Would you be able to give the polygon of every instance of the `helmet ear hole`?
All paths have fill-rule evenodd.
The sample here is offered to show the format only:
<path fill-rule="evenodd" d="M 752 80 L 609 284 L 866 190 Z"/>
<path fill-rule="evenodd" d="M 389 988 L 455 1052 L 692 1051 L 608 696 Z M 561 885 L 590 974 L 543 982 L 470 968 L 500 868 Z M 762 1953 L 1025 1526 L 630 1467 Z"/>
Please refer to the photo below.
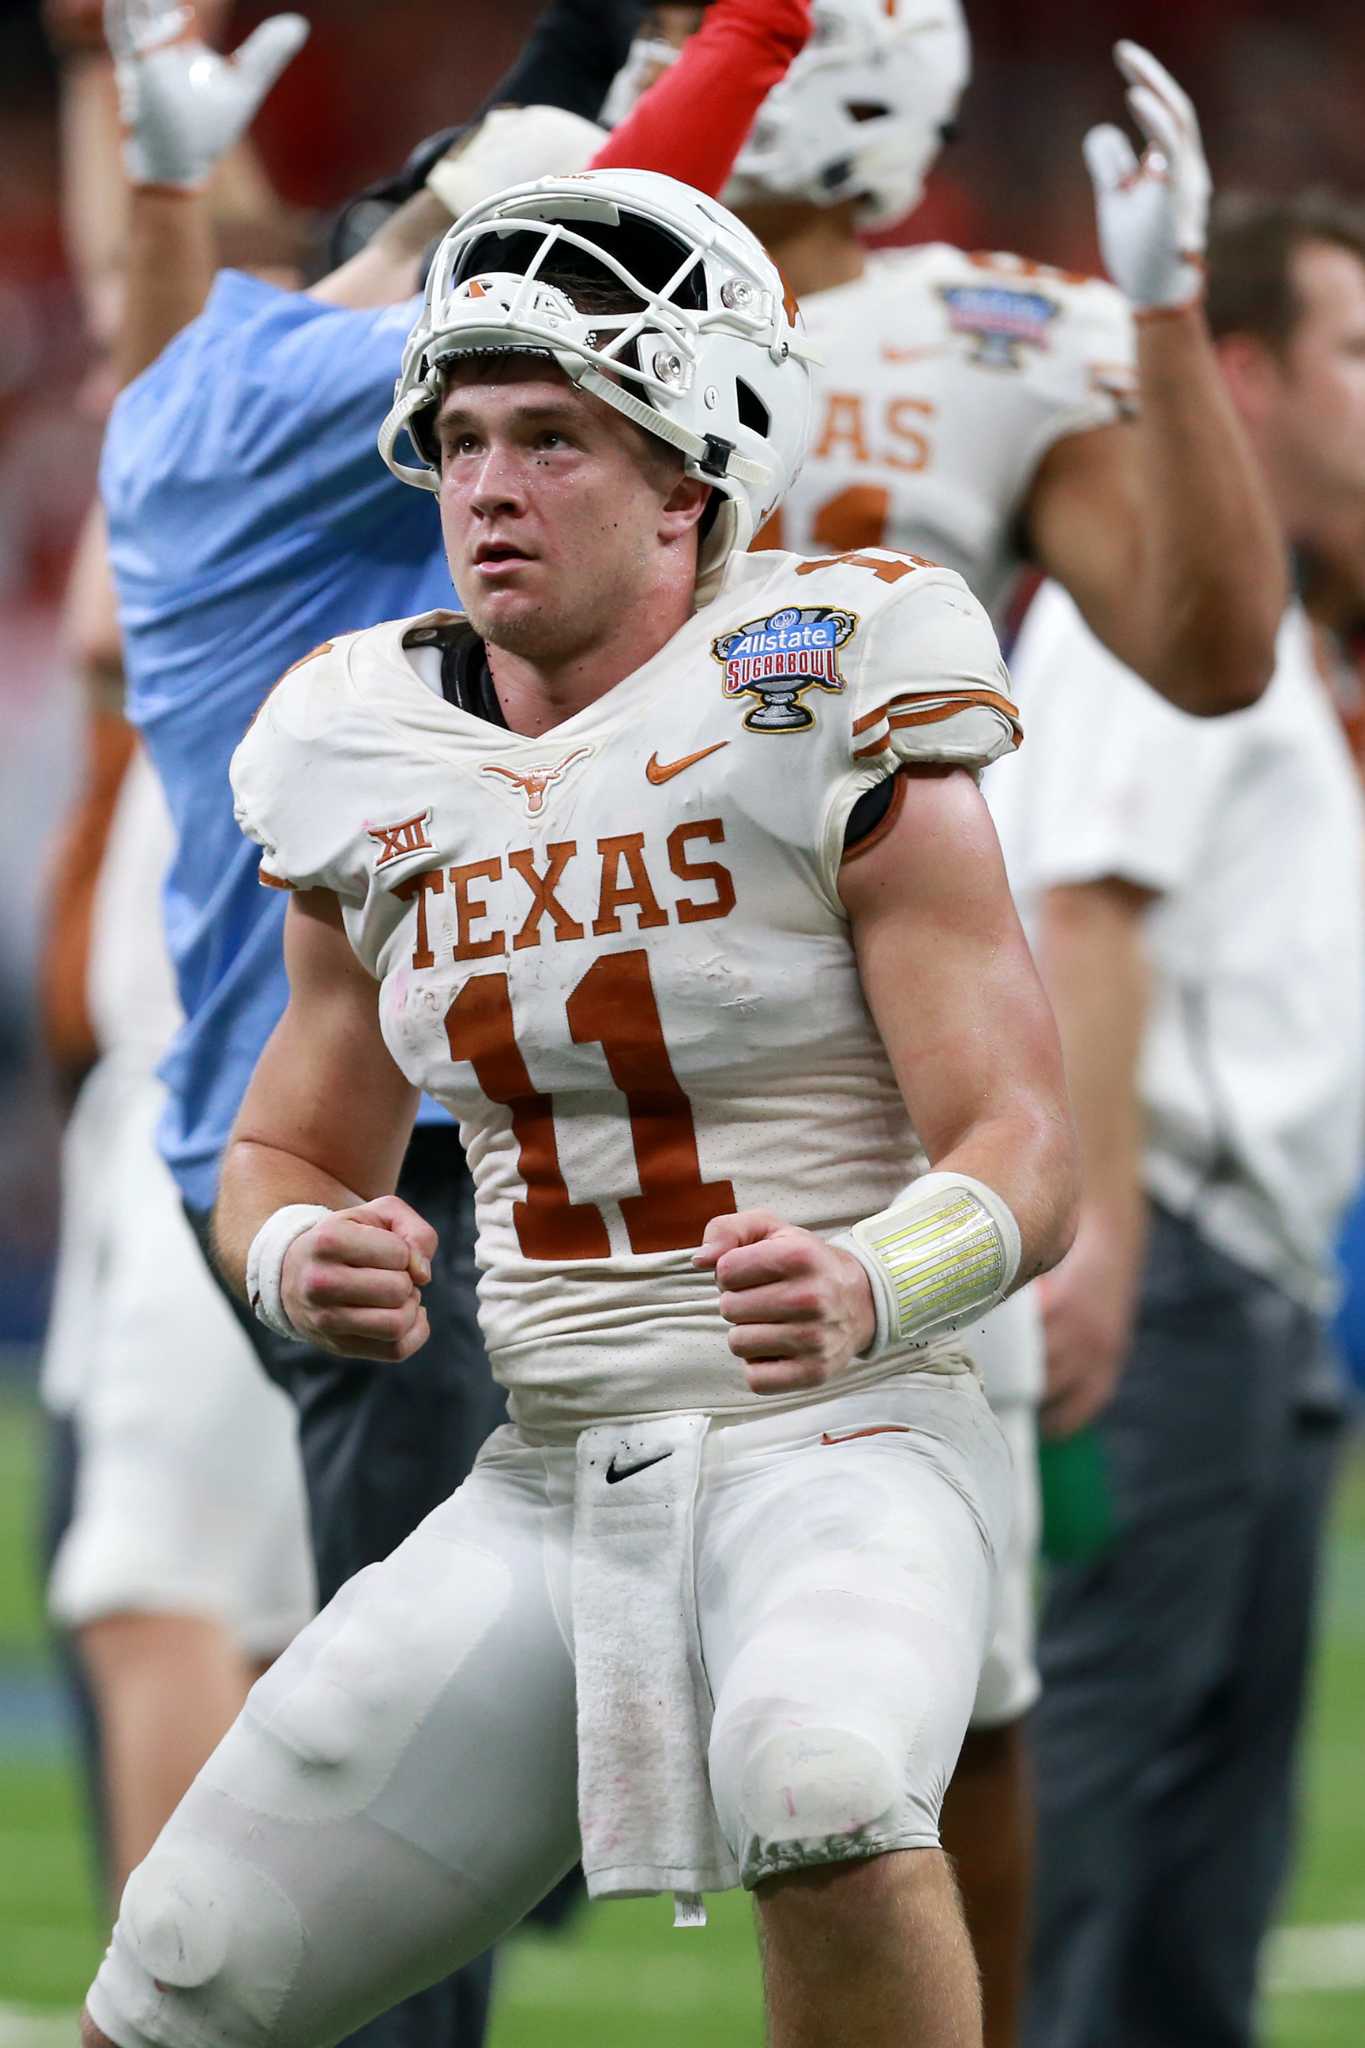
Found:
<path fill-rule="evenodd" d="M 407 420 L 408 436 L 419 457 L 439 473 L 441 466 L 440 450 L 435 433 L 437 408 L 434 403 L 423 407 Z"/>
<path fill-rule="evenodd" d="M 737 419 L 741 425 L 764 437 L 768 435 L 771 423 L 771 413 L 756 391 L 742 378 L 735 377 Z"/>

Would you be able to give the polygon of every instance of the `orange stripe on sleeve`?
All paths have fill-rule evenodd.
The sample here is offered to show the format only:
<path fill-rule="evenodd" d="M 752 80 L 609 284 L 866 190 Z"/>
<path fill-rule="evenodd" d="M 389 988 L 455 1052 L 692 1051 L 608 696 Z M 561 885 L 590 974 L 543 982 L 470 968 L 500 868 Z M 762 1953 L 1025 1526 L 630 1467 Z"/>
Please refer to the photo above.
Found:
<path fill-rule="evenodd" d="M 1019 712 L 1010 700 L 997 691 L 962 692 L 948 700 L 940 698 L 927 704 L 921 697 L 902 696 L 891 700 L 887 705 L 857 721 L 852 729 L 855 736 L 876 727 L 885 727 L 875 738 L 852 754 L 854 762 L 874 758 L 886 750 L 892 732 L 947 721 L 968 708 L 991 708 L 1002 714 L 1014 728 L 1014 747 L 1020 744 L 1022 731 Z"/>

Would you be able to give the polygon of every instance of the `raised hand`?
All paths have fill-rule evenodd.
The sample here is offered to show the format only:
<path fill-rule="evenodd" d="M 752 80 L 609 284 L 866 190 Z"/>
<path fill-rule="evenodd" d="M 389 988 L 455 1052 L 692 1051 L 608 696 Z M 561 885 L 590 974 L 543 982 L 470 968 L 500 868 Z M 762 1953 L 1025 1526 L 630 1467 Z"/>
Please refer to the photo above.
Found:
<path fill-rule="evenodd" d="M 281 14 L 264 21 L 232 55 L 224 57 L 203 43 L 197 7 L 174 0 L 105 0 L 105 32 L 114 57 L 125 136 L 125 163 L 131 183 L 193 190 L 204 184 L 218 161 L 244 134 L 269 90 L 308 37 L 309 25 L 300 14 Z"/>
<path fill-rule="evenodd" d="M 1159 62 L 1136 43 L 1121 40 L 1115 47 L 1115 59 L 1128 84 L 1127 103 L 1147 145 L 1140 160 L 1123 130 L 1107 123 L 1090 130 L 1082 147 L 1095 190 L 1100 246 L 1110 278 L 1137 308 L 1171 308 L 1192 303 L 1201 293 L 1211 182 L 1196 112 L 1188 96 Z"/>

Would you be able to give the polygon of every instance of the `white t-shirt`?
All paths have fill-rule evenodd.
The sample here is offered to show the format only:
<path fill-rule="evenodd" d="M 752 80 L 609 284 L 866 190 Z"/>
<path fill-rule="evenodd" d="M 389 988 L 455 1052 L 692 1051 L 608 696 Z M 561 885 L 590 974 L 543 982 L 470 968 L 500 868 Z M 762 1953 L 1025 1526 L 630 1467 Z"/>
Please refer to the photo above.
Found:
<path fill-rule="evenodd" d="M 1335 1293 L 1333 1248 L 1341 1212 L 1359 1182 L 1365 1148 L 1365 840 L 1359 784 L 1314 660 L 1307 618 L 1292 606 L 1281 623 L 1274 680 L 1261 702 L 1241 714 L 1201 721 L 1174 710 L 1101 647 L 1061 589 L 1046 585 L 1029 613 L 1012 666 L 1028 742 L 1017 758 L 991 771 L 986 785 L 1026 927 L 1047 888 L 1117 877 L 1157 893 L 1146 927 L 1152 981 L 1139 1084 L 1147 1120 L 1145 1183 L 1152 1197 L 1191 1219 L 1209 1242 L 1314 1308 L 1329 1309 Z"/>

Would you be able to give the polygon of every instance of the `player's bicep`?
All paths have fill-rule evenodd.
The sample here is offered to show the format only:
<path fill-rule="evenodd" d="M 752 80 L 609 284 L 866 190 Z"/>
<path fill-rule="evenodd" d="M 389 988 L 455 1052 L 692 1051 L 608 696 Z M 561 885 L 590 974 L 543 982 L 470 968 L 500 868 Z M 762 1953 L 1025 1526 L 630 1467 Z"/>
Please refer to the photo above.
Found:
<path fill-rule="evenodd" d="M 285 926 L 285 959 L 290 985 L 289 1002 L 257 1065 L 233 1133 L 234 1142 L 264 1145 L 306 1159 L 367 1200 L 393 1190 L 415 1117 L 418 1096 L 393 1061 L 380 1032 L 377 985 L 351 950 L 335 894 L 319 889 L 291 894 Z"/>
<path fill-rule="evenodd" d="M 1152 644 L 1145 612 L 1144 579 L 1147 556 L 1137 430 L 1130 424 L 1115 424 L 1065 436 L 1051 447 L 1038 468 L 1025 511 L 1025 525 L 1034 561 L 1073 597 L 1092 631 L 1122 661 L 1142 674 L 1150 664 Z"/>
<path fill-rule="evenodd" d="M 1067 1117 L 1066 1093 L 1055 1022 L 1017 916 L 989 812 L 972 776 L 955 769 L 903 769 L 908 784 L 889 831 L 840 870 L 840 894 L 850 916 L 862 987 L 912 1119 L 931 1159 L 943 1157 L 975 1129 L 1004 1120 L 1047 1124 Z"/>

